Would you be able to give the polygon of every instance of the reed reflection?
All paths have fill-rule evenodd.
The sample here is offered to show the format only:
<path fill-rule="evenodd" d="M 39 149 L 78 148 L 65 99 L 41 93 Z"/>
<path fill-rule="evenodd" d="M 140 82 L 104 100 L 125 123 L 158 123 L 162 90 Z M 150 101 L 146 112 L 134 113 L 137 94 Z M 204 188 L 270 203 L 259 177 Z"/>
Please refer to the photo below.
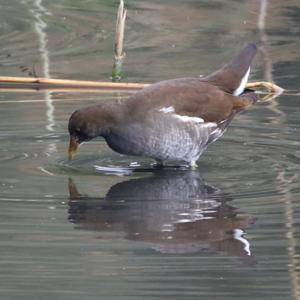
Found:
<path fill-rule="evenodd" d="M 229 205 L 230 197 L 217 188 L 204 182 L 199 173 L 191 170 L 157 170 L 151 176 L 136 179 L 132 179 L 113 185 L 104 198 L 98 198 L 81 195 L 78 191 L 73 181 L 69 178 L 69 191 L 70 195 L 69 208 L 69 220 L 76 225 L 76 229 L 95 230 L 101 232 L 108 231 L 123 232 L 127 240 L 147 242 L 155 250 L 164 253 L 190 253 L 207 250 L 216 251 L 229 256 L 251 256 L 250 245 L 244 236 L 244 232 L 253 222 L 253 218 L 244 214 L 238 215 L 235 208 Z"/>

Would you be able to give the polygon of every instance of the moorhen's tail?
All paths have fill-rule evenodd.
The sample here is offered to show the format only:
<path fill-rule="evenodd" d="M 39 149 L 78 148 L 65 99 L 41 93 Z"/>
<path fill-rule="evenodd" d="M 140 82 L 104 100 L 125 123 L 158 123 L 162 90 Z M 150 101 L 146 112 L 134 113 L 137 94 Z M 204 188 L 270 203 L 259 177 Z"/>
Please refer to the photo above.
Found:
<path fill-rule="evenodd" d="M 231 62 L 227 64 L 222 68 L 215 72 L 204 78 L 203 81 L 207 81 L 211 82 L 223 90 L 236 96 L 242 94 L 245 88 L 248 78 L 250 71 L 250 66 L 253 59 L 257 51 L 256 45 L 252 43 L 246 46 Z"/>

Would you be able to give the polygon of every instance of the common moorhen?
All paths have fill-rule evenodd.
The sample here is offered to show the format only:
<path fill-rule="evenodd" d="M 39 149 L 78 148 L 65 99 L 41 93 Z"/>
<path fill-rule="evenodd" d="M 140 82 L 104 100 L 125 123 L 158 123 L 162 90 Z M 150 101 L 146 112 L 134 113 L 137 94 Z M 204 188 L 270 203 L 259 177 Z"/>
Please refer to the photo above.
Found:
<path fill-rule="evenodd" d="M 255 44 L 248 44 L 232 61 L 219 70 L 206 77 L 200 78 L 182 78 L 163 81 L 151 85 L 137 92 L 125 100 L 117 100 L 83 108 L 76 111 L 71 115 L 68 127 L 70 136 L 69 153 L 69 159 L 73 158 L 80 143 L 102 136 L 113 150 L 122 154 L 151 157 L 161 164 L 166 160 L 181 160 L 187 162 L 192 166 L 196 166 L 196 162 L 208 145 L 220 138 L 235 115 L 257 101 L 257 96 L 254 92 L 244 91 L 250 72 L 250 64 L 257 51 Z"/>

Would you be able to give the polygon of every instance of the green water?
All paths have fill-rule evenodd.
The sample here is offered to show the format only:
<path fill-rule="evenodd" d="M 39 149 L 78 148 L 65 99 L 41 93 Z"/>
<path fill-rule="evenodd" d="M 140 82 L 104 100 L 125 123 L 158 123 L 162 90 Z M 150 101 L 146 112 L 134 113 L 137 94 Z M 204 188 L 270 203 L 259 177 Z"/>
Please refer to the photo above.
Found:
<path fill-rule="evenodd" d="M 169 78 L 207 74 L 226 62 L 248 41 L 256 42 L 261 48 L 252 69 L 251 80 L 271 80 L 290 91 L 272 102 L 257 105 L 236 118 L 222 139 L 211 146 L 202 157 L 197 171 L 169 168 L 163 171 L 153 170 L 150 160 L 123 156 L 112 152 L 102 139 L 83 145 L 73 163 L 67 160 L 67 122 L 71 112 L 80 107 L 127 96 L 123 93 L 97 92 L 26 92 L 0 91 L 1 130 L 0 135 L 0 299 L 277 299 L 300 299 L 299 279 L 300 113 L 299 107 L 300 57 L 300 4 L 297 0 L 275 1 L 137 1 L 127 0 L 128 18 L 125 36 L 125 81 L 153 82 Z M 4 76 L 27 76 L 30 72 L 60 78 L 96 80 L 109 80 L 112 66 L 112 50 L 117 1 L 14 1 L 0 1 L 0 73 Z M 136 161 L 140 166 L 137 172 L 118 174 L 99 172 L 94 166 L 126 168 Z M 264 20 L 262 28 L 258 26 L 259 15 Z M 263 4 L 267 4 L 264 18 Z"/>

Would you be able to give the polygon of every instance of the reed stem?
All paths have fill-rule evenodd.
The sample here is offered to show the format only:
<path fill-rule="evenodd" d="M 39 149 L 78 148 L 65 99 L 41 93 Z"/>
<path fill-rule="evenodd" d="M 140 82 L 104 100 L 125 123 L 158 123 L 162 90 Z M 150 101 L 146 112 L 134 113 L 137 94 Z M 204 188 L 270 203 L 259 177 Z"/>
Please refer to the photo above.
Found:
<path fill-rule="evenodd" d="M 124 1 L 120 0 L 117 17 L 116 26 L 115 40 L 114 49 L 114 63 L 112 73 L 112 80 L 113 82 L 117 82 L 121 80 L 122 76 L 123 68 L 123 61 L 125 57 L 125 53 L 123 50 L 124 33 L 125 27 L 125 23 L 127 12 L 127 11 L 124 7 Z"/>

